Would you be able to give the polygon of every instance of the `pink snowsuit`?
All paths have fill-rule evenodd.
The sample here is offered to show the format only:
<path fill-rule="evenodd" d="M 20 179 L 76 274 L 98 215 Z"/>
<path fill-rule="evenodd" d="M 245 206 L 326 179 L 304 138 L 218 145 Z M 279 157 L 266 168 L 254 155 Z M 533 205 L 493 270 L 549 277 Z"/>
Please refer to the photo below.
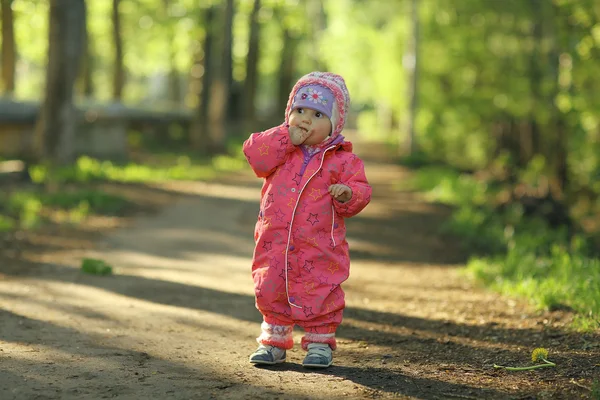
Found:
<path fill-rule="evenodd" d="M 252 134 L 243 146 L 244 154 L 256 175 L 264 179 L 261 195 L 260 209 L 254 235 L 256 244 L 253 258 L 252 273 L 255 286 L 256 306 L 263 316 L 262 335 L 257 339 L 260 343 L 287 349 L 293 347 L 292 331 L 293 325 L 300 325 L 306 332 L 301 344 L 304 349 L 312 342 L 325 343 L 336 349 L 335 332 L 342 319 L 345 300 L 341 285 L 349 276 L 350 259 L 344 219 L 356 215 L 370 202 L 371 188 L 366 179 L 363 162 L 352 152 L 352 145 L 337 132 L 321 151 L 312 155 L 301 146 L 291 144 L 287 125 L 283 124 L 263 132 Z M 335 200 L 328 192 L 328 186 L 337 183 L 345 184 L 352 189 L 352 197 L 346 204 Z"/>

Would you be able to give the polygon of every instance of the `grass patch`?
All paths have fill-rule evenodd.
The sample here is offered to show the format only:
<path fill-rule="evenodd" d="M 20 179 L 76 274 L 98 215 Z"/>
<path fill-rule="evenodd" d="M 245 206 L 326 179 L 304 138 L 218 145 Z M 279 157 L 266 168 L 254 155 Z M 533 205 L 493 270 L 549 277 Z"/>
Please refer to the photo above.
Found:
<path fill-rule="evenodd" d="M 442 227 L 443 231 L 461 238 L 466 251 L 476 255 L 467 264 L 465 272 L 483 284 L 506 295 L 528 298 L 538 308 L 551 310 L 563 308 L 571 309 L 577 312 L 576 328 L 586 331 L 600 329 L 600 260 L 591 256 L 586 246 L 587 240 L 582 236 L 569 239 L 564 229 L 550 229 L 544 220 L 524 217 L 522 207 L 516 204 L 499 212 L 491 207 L 491 199 L 497 195 L 497 189 L 477 180 L 471 175 L 458 172 L 447 167 L 424 167 L 418 171 L 414 179 L 408 184 L 411 189 L 423 191 L 428 201 L 448 204 L 456 207 L 451 219 Z"/>
<path fill-rule="evenodd" d="M 37 183 L 43 183 L 51 180 L 58 183 L 83 183 L 103 181 L 130 183 L 143 183 L 173 180 L 210 180 L 216 178 L 219 173 L 236 171 L 245 167 L 244 160 L 227 156 L 219 156 L 210 160 L 202 161 L 195 160 L 189 156 L 180 156 L 168 165 L 151 165 L 132 163 L 121 165 L 115 164 L 109 161 L 102 161 L 84 156 L 78 159 L 74 165 L 60 168 L 50 171 L 48 167 L 41 165 L 32 166 L 29 171 L 33 181 Z M 165 163 L 170 157 L 164 154 L 163 158 Z"/>
<path fill-rule="evenodd" d="M 83 189 L 76 188 L 69 190 L 64 190 L 54 193 L 46 193 L 38 189 L 25 190 L 13 192 L 8 196 L 0 197 L 1 203 L 5 205 L 4 214 L 0 216 L 0 231 L 7 231 L 15 228 L 28 229 L 33 229 L 50 220 L 61 223 L 80 223 L 91 214 L 118 215 L 130 206 L 130 202 L 123 198 L 92 189 Z"/>

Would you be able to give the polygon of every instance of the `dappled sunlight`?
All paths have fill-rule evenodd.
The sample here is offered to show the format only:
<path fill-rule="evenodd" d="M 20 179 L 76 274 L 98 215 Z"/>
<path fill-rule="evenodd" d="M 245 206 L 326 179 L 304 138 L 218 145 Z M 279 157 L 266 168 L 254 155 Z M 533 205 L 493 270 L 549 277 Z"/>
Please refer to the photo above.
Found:
<path fill-rule="evenodd" d="M 132 276 L 139 276 L 159 280 L 183 283 L 189 285 L 216 289 L 228 292 L 241 293 L 253 295 L 253 288 L 250 273 L 250 263 L 248 258 L 201 252 L 183 252 L 180 259 L 155 256 L 140 252 L 126 251 L 119 251 L 114 253 L 106 252 L 102 254 L 103 259 L 109 262 L 115 267 L 117 276 L 121 273 Z"/>
<path fill-rule="evenodd" d="M 260 196 L 260 181 L 256 180 L 256 187 L 245 187 L 238 185 L 229 185 L 211 182 L 212 183 L 195 181 L 194 182 L 188 181 L 169 181 L 149 184 L 150 187 L 154 187 L 178 193 L 193 195 L 200 195 L 208 197 L 238 200 L 258 203 Z"/>

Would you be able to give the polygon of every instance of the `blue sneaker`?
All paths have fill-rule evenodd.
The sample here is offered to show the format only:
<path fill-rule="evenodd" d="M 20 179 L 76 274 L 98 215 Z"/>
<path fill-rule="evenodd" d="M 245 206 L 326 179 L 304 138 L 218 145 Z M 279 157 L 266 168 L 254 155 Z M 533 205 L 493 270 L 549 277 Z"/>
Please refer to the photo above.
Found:
<path fill-rule="evenodd" d="M 249 357 L 249 362 L 258 365 L 272 365 L 285 362 L 286 360 L 286 350 L 273 346 L 268 345 L 266 346 L 261 344 L 255 352 Z"/>
<path fill-rule="evenodd" d="M 307 345 L 308 349 L 308 353 L 302 363 L 303 367 L 310 368 L 326 368 L 332 365 L 333 361 L 333 357 L 331 348 L 328 344 L 318 343 L 311 343 Z"/>

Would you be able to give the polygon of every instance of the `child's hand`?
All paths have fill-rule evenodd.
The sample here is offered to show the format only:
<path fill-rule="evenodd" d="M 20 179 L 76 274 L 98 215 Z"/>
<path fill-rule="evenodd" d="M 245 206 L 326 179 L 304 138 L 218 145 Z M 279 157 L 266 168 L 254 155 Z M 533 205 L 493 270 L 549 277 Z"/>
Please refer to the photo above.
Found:
<path fill-rule="evenodd" d="M 310 135 L 310 131 L 307 130 L 303 128 L 301 128 L 297 126 L 290 126 L 289 129 L 289 135 L 291 140 L 294 145 L 299 145 L 303 143 Z"/>
<path fill-rule="evenodd" d="M 331 195 L 337 200 L 343 203 L 349 201 L 352 197 L 352 190 L 349 186 L 342 184 L 334 184 L 329 186 L 328 190 Z"/>

